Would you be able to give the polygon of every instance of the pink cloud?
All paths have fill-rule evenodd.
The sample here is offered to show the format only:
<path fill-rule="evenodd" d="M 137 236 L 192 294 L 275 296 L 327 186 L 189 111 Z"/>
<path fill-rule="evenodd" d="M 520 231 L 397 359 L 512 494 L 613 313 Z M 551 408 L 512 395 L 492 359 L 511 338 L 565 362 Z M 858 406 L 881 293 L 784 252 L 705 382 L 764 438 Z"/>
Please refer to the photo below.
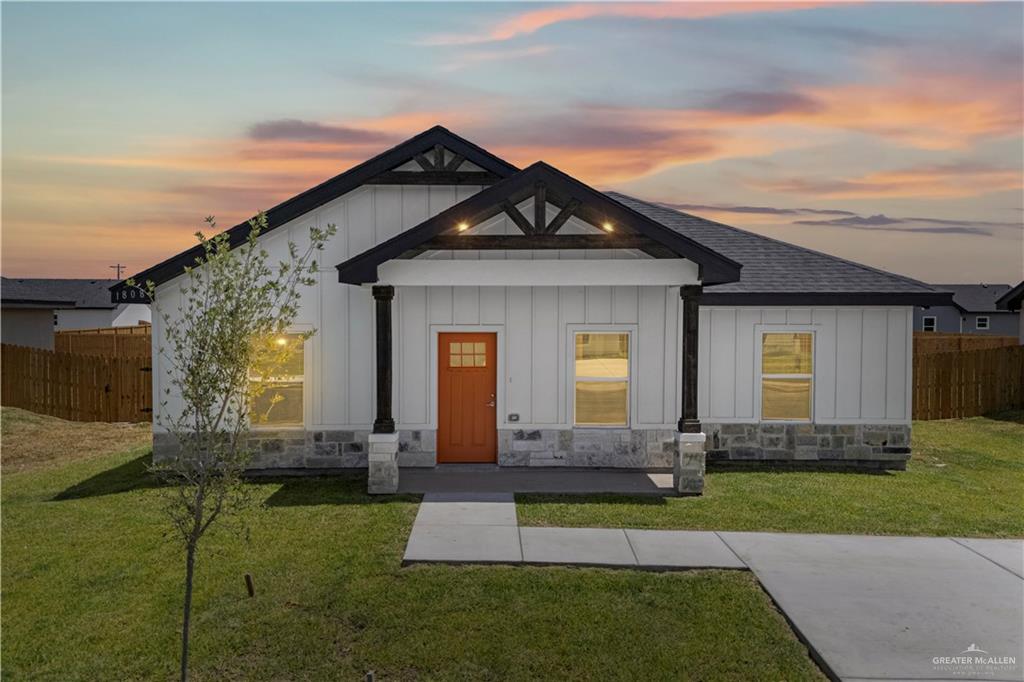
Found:
<path fill-rule="evenodd" d="M 821 2 L 667 2 L 645 3 L 598 2 L 582 4 L 569 4 L 530 10 L 500 22 L 489 31 L 478 34 L 443 35 L 428 39 L 427 44 L 438 45 L 456 45 L 504 41 L 520 36 L 532 34 L 543 28 L 560 23 L 603 17 L 650 19 L 700 19 L 737 14 L 778 12 L 809 9 L 835 3 Z"/>

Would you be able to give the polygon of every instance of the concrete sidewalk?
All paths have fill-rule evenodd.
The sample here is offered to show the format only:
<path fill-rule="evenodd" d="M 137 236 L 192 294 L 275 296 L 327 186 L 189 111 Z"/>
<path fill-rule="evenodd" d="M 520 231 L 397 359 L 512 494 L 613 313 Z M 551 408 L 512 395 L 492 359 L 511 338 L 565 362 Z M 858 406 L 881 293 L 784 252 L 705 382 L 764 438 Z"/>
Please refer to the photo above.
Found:
<path fill-rule="evenodd" d="M 742 569 L 747 567 L 713 532 L 567 528 L 518 528 L 514 499 L 512 493 L 478 493 L 474 494 L 432 493 L 424 496 L 407 545 L 403 563 L 521 563 L 539 565 L 577 565 L 655 569 L 718 568 Z"/>
<path fill-rule="evenodd" d="M 829 677 L 856 682 L 867 680 L 1024 680 L 1024 542 L 1016 540 L 969 539 L 576 528 L 519 528 L 512 493 L 430 494 L 424 496 L 407 546 L 403 564 L 427 562 L 596 566 L 653 570 L 710 569 L 751 569 Z"/>

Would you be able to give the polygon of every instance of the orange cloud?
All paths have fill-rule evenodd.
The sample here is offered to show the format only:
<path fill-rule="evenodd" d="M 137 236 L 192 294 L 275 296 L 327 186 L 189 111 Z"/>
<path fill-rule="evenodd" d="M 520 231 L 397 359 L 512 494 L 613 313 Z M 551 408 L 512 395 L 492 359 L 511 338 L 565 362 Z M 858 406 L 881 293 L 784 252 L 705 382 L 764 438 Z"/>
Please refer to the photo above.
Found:
<path fill-rule="evenodd" d="M 977 196 L 999 191 L 1018 190 L 1024 187 L 1024 180 L 1020 169 L 995 167 L 979 164 L 962 163 L 873 172 L 857 178 L 841 180 L 824 180 L 801 178 L 791 178 L 779 180 L 760 180 L 748 181 L 747 185 L 764 190 L 810 196 L 818 199 L 845 198 L 916 197 L 939 197 L 943 198 Z"/>
<path fill-rule="evenodd" d="M 426 41 L 428 45 L 455 45 L 505 41 L 519 36 L 532 34 L 541 29 L 555 24 L 601 17 L 612 17 L 650 19 L 700 19 L 737 14 L 776 12 L 808 9 L 835 3 L 821 2 L 665 2 L 645 3 L 598 2 L 583 4 L 569 4 L 528 11 L 500 22 L 489 31 L 478 35 L 463 34 L 437 36 Z"/>

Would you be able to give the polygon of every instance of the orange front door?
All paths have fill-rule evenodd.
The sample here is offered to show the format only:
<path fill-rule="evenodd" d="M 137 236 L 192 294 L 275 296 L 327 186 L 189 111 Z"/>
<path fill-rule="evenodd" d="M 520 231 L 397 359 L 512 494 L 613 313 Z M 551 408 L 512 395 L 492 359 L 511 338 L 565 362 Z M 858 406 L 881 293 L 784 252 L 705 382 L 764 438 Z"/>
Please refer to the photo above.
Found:
<path fill-rule="evenodd" d="M 497 446 L 496 413 L 496 333 L 440 333 L 438 348 L 438 413 L 437 462 L 495 462 Z"/>

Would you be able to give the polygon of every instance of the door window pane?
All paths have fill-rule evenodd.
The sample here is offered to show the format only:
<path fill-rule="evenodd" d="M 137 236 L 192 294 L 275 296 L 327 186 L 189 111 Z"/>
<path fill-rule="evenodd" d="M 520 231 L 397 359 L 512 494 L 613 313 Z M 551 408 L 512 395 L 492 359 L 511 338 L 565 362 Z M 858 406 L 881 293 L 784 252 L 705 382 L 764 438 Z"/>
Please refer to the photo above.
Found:
<path fill-rule="evenodd" d="M 449 347 L 450 351 L 449 360 L 449 367 L 458 367 L 462 368 L 477 367 L 486 367 L 486 342 L 450 342 Z"/>

